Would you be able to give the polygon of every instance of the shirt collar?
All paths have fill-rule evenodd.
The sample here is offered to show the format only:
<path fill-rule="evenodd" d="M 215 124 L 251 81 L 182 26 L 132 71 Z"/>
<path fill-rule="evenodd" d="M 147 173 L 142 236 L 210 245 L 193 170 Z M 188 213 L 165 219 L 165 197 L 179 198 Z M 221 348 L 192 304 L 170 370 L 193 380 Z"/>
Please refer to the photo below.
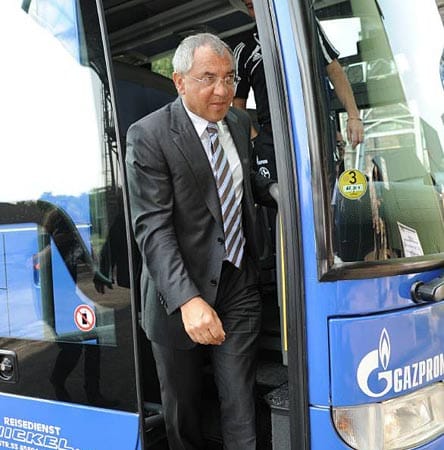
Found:
<path fill-rule="evenodd" d="M 203 133 L 206 132 L 207 127 L 209 123 L 209 121 L 197 115 L 191 111 L 187 108 L 184 102 L 183 101 L 183 105 L 185 110 L 190 118 L 197 133 L 199 137 L 202 137 Z M 221 121 L 217 122 L 217 124 L 220 131 L 221 128 Z"/>

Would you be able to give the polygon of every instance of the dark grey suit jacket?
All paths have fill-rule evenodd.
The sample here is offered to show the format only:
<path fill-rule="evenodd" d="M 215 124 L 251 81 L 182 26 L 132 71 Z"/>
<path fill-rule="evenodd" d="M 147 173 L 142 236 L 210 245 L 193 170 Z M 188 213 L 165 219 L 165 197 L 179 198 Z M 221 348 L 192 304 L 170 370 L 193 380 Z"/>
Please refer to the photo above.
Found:
<path fill-rule="evenodd" d="M 224 235 L 218 195 L 211 167 L 200 139 L 179 98 L 172 103 L 134 123 L 128 130 L 126 159 L 132 221 L 136 240 L 143 259 L 141 284 L 142 306 L 142 325 L 149 339 L 160 344 L 182 348 L 191 348 L 194 344 L 184 330 L 179 307 L 191 298 L 199 295 L 211 305 L 215 303 L 224 255 Z M 251 172 L 250 165 L 251 146 L 249 137 L 250 123 L 248 115 L 243 111 L 231 109 L 225 119 L 238 151 L 244 174 L 243 193 L 243 222 L 246 241 L 246 252 L 256 261 L 258 257 L 256 234 L 256 212 L 254 196 L 263 204 L 273 204 L 268 192 L 270 180 Z"/>

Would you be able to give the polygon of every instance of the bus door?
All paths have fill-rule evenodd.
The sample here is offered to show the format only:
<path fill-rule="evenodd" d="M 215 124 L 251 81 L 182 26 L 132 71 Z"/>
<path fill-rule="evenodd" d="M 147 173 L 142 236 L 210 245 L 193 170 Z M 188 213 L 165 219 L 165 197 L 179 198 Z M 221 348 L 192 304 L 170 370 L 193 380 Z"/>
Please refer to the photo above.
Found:
<path fill-rule="evenodd" d="M 125 133 L 131 123 L 156 110 L 176 98 L 177 92 L 171 79 L 172 71 L 171 60 L 175 50 L 183 38 L 190 34 L 209 31 L 222 37 L 233 49 L 246 34 L 250 34 L 255 27 L 242 0 L 216 0 L 183 2 L 179 0 L 166 1 L 157 0 L 150 3 L 151 9 L 144 8 L 136 2 L 122 2 L 117 6 L 105 1 L 104 5 L 113 64 L 118 118 L 123 150 Z M 260 285 L 263 302 L 263 316 L 258 359 L 256 401 L 258 448 L 265 450 L 271 447 L 270 410 L 265 398 L 268 393 L 288 381 L 285 354 L 282 350 L 285 332 L 279 320 L 280 309 L 277 303 L 275 267 L 264 254 Z M 217 390 L 212 375 L 212 367 L 208 366 L 205 375 L 205 396 L 202 414 L 204 439 L 208 448 L 222 448 Z M 152 376 L 155 366 L 150 350 L 150 344 L 141 330 L 141 367 L 145 403 L 158 402 L 159 393 Z M 264 239 L 270 239 L 270 230 L 264 229 Z"/>
<path fill-rule="evenodd" d="M 0 120 L 2 131 L 0 158 L 0 364 L 0 445 L 12 449 L 143 449 L 136 368 L 130 294 L 130 272 L 120 163 L 99 15 L 95 1 L 4 1 L 0 6 L 0 45 L 2 60 L 0 79 Z"/>
<path fill-rule="evenodd" d="M 285 287 L 289 378 L 286 401 L 276 406 L 275 434 L 288 436 L 275 448 L 314 449 L 440 449 L 444 447 L 443 406 L 444 300 L 443 285 L 444 218 L 442 185 L 444 137 L 444 91 L 439 71 L 444 39 L 443 24 L 435 0 L 393 2 L 384 0 L 361 1 L 281 0 L 255 3 L 267 74 L 279 177 Z M 360 113 L 359 118 L 349 118 L 329 80 L 319 44 L 317 21 L 340 53 L 339 60 L 351 84 Z M 337 136 L 347 140 L 347 120 L 362 120 L 365 132 L 364 142 L 354 148 L 347 142 L 342 152 L 337 152 Z"/>

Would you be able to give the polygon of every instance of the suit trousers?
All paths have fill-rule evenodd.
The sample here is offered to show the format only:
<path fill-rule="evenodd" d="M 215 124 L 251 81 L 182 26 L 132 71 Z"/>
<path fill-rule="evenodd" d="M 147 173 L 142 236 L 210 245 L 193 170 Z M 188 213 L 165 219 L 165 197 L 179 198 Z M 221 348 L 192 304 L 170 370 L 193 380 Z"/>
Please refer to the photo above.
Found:
<path fill-rule="evenodd" d="M 242 268 L 238 269 L 230 263 L 224 262 L 216 302 L 214 307 L 222 322 L 227 337 L 221 346 L 210 346 L 198 345 L 190 350 L 179 350 L 152 342 L 161 389 L 161 394 L 169 445 L 171 450 L 200 450 L 205 448 L 202 430 L 202 417 L 206 413 L 203 409 L 203 371 L 205 360 L 210 359 L 219 398 L 221 426 L 225 450 L 255 450 L 256 446 L 254 389 L 256 376 L 256 357 L 261 318 L 261 304 L 257 284 L 257 272 L 249 258 L 244 256 Z"/>

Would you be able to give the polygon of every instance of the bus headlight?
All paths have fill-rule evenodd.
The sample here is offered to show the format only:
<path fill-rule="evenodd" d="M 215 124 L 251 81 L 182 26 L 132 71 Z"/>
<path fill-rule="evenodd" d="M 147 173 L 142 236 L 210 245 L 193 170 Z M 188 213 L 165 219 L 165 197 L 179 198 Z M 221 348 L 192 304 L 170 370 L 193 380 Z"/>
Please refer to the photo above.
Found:
<path fill-rule="evenodd" d="M 333 420 L 337 431 L 343 440 L 353 448 L 361 450 L 388 450 L 411 449 L 429 442 L 444 433 L 444 383 L 440 382 L 406 395 L 380 403 L 368 404 L 352 407 L 343 407 L 333 408 Z"/>

